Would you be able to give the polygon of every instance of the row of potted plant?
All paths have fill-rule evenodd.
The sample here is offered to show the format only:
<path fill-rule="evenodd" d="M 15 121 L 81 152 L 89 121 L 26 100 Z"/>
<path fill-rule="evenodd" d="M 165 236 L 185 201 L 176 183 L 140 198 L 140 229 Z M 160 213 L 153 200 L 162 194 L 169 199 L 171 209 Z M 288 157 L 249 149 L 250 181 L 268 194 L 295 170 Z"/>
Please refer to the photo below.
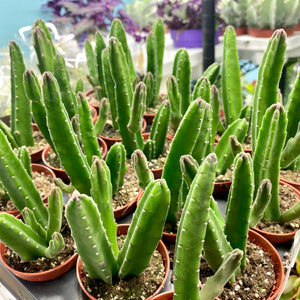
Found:
<path fill-rule="evenodd" d="M 201 295 L 209 294 L 206 299 L 213 299 L 221 292 L 221 288 L 232 277 L 239 265 L 241 270 L 245 269 L 246 243 L 249 225 L 254 226 L 261 218 L 278 223 L 287 222 L 299 217 L 299 203 L 283 213 L 280 212 L 278 192 L 280 158 L 289 166 L 299 157 L 299 134 L 292 123 L 299 122 L 297 115 L 297 95 L 298 85 L 296 80 L 288 106 L 288 113 L 278 101 L 277 87 L 284 58 L 286 36 L 283 30 L 276 31 L 270 41 L 261 65 L 251 116 L 251 127 L 242 115 L 247 115 L 242 107 L 237 51 L 235 46 L 235 30 L 230 27 L 225 31 L 222 70 L 222 100 L 225 112 L 225 125 L 221 124 L 219 113 L 220 98 L 217 87 L 213 85 L 219 66 L 213 65 L 198 81 L 192 94 L 190 92 L 188 53 L 182 48 L 175 57 L 173 73 L 168 82 L 168 100 L 162 102 L 152 125 L 150 138 L 144 143 L 141 131 L 141 121 L 144 113 L 148 80 L 138 82 L 130 72 L 130 51 L 126 52 L 126 37 L 121 23 L 116 19 L 108 46 L 101 47 L 102 67 L 106 94 L 101 94 L 112 109 L 114 105 L 118 116 L 113 118 L 121 133 L 122 141 L 111 146 L 104 161 L 97 142 L 96 125 L 102 129 L 108 114 L 108 108 L 105 104 L 99 108 L 99 117 L 94 126 L 90 115 L 89 106 L 79 83 L 76 96 L 70 85 L 63 58 L 56 55 L 48 30 L 42 21 L 38 20 L 34 25 L 33 36 L 42 76 L 42 88 L 33 72 L 13 68 L 12 87 L 15 79 L 23 76 L 25 101 L 39 104 L 39 126 L 49 144 L 60 160 L 71 182 L 71 186 L 57 180 L 49 200 L 48 207 L 43 204 L 29 176 L 28 159 L 27 164 L 14 153 L 8 129 L 1 131 L 1 183 L 22 214 L 24 222 L 5 213 L 0 215 L 5 235 L 2 239 L 10 248 L 14 249 L 16 236 L 24 236 L 25 247 L 21 246 L 21 259 L 28 260 L 37 256 L 53 257 L 62 249 L 64 243 L 59 232 L 63 221 L 61 191 L 73 194 L 66 207 L 66 222 L 70 225 L 80 258 L 78 262 L 78 274 L 89 284 L 94 284 L 91 279 L 101 279 L 95 284 L 117 282 L 119 278 L 128 278 L 139 274 L 148 266 L 151 255 L 163 233 L 171 229 L 176 240 L 174 298 L 186 299 L 189 292 L 198 295 L 200 255 L 203 246 L 206 260 L 217 276 L 204 285 Z M 112 203 L 112 198 L 123 184 L 126 166 L 125 158 L 131 158 L 140 186 L 144 191 L 138 205 L 123 245 L 118 250 Z M 212 196 L 216 175 L 229 168 L 233 163 L 233 175 L 225 222 Z M 164 147 L 170 118 L 175 131 L 160 179 L 154 179 L 153 173 L 148 169 L 147 160 Z M 190 289 L 184 270 L 187 264 L 184 260 L 192 250 L 190 245 L 196 245 L 192 256 L 195 272 Z M 245 138 L 250 126 L 252 130 L 252 141 L 253 161 L 250 155 L 244 153 L 241 144 Z M 273 279 L 266 296 L 273 300 L 279 292 L 282 283 L 276 283 L 272 293 Z M 149 38 L 150 55 L 158 55 L 155 34 Z M 18 83 L 14 88 L 16 102 L 22 101 Z M 285 143 L 287 126 L 291 126 L 290 140 L 282 152 Z M 115 90 L 108 94 L 108 79 L 115 83 Z M 222 134 L 215 148 L 214 144 L 217 127 Z M 251 231 L 254 241 L 262 239 L 265 245 L 270 244 Z M 272 259 L 275 266 L 282 266 L 279 257 Z M 210 294 L 210 285 L 218 287 L 216 293 Z M 228 264 L 232 267 L 231 272 L 222 272 Z M 17 175 L 13 174 L 17 168 L 23 170 Z M 224 279 L 214 283 L 218 275 Z M 110 69 L 105 69 L 105 61 Z M 234 251 L 235 247 L 243 251 Z M 12 62 L 16 63 L 12 54 Z"/>

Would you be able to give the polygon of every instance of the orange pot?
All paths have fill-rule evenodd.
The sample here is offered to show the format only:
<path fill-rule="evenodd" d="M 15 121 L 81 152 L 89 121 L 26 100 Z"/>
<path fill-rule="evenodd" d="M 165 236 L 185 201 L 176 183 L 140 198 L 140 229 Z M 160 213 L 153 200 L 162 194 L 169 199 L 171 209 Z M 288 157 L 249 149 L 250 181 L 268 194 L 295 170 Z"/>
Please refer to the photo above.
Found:
<path fill-rule="evenodd" d="M 275 233 L 269 232 L 265 230 L 257 229 L 259 228 L 254 227 L 253 230 L 257 232 L 268 240 L 270 243 L 275 244 L 282 244 L 292 240 L 293 239 L 295 234 L 296 234 L 296 231 L 285 233 Z M 280 180 L 280 182 L 278 183 L 286 185 L 290 188 L 300 197 L 300 191 L 298 190 L 294 187 Z"/>
<path fill-rule="evenodd" d="M 162 241 L 159 241 L 157 248 L 161 255 L 164 263 L 165 271 L 165 275 L 162 283 L 159 287 L 150 297 L 146 298 L 146 300 L 149 300 L 159 293 L 164 286 L 167 280 L 170 269 L 170 262 L 168 252 L 165 246 Z M 77 279 L 80 286 L 83 291 L 88 297 L 88 298 L 92 300 L 96 300 L 96 298 L 91 295 L 86 289 L 82 281 L 82 270 L 83 264 L 79 257 L 77 261 L 76 270 Z M 118 225 L 117 232 L 118 236 L 127 234 L 127 233 L 129 226 L 128 224 L 121 224 L 123 225 Z"/>
<path fill-rule="evenodd" d="M 122 142 L 122 138 L 112 138 L 101 135 L 99 136 L 106 142 L 108 149 L 114 144 L 117 142 Z M 145 132 L 147 125 L 147 123 L 144 117 L 143 119 L 143 123 L 141 131 L 143 133 Z"/>
<path fill-rule="evenodd" d="M 52 178 L 56 178 L 56 176 L 54 172 L 49 168 L 43 165 L 32 163 L 34 164 L 31 164 L 32 171 L 35 172 L 44 173 L 51 176 Z M 18 210 L 14 210 L 12 211 L 0 211 L 0 213 L 4 213 L 3 212 L 11 214 L 15 216 L 19 215 L 20 213 L 20 211 Z M 49 191 L 42 199 L 43 202 L 46 202 L 51 191 L 50 189 Z"/>
<path fill-rule="evenodd" d="M 277 251 L 271 243 L 259 234 L 254 231 L 250 229 L 248 235 L 248 239 L 253 243 L 261 247 L 263 251 L 269 253 L 271 259 L 274 266 L 274 270 L 276 279 L 275 279 L 272 290 L 270 294 L 266 300 L 273 300 L 277 297 L 281 290 L 283 285 L 284 279 L 284 269 L 282 261 L 280 256 Z M 153 300 L 173 300 L 173 291 L 169 291 L 158 295 L 153 298 Z M 218 299 L 220 298 L 215 298 Z"/>
<path fill-rule="evenodd" d="M 155 169 L 150 169 L 150 170 L 153 174 L 155 179 L 161 178 L 162 173 L 163 169 L 163 167 Z M 148 132 L 141 134 L 143 135 L 143 139 L 145 140 L 149 139 L 150 135 L 150 133 Z M 166 136 L 168 137 L 166 137 L 168 141 L 172 141 L 173 137 L 174 136 L 168 135 Z"/>
<path fill-rule="evenodd" d="M 139 201 L 143 194 L 143 190 L 141 189 L 139 189 L 139 191 L 137 195 L 129 202 L 125 205 L 117 209 L 114 209 L 114 215 L 115 219 L 119 219 L 124 217 L 134 210 L 134 209 L 136 206 L 137 201 Z"/>
<path fill-rule="evenodd" d="M 69 178 L 65 170 L 64 169 L 56 168 L 52 166 L 47 162 L 47 158 L 51 149 L 49 145 L 47 145 L 43 151 L 42 154 L 42 160 L 45 165 L 55 173 L 58 178 L 69 181 Z M 107 146 L 104 140 L 98 137 L 98 142 L 99 146 L 102 150 L 102 158 L 104 159 L 107 153 Z"/>
<path fill-rule="evenodd" d="M 30 153 L 31 161 L 33 163 L 37 162 L 37 161 L 41 160 L 43 150 L 44 150 L 46 146 L 34 152 Z M 33 123 L 32 122 L 33 131 L 39 131 L 39 129 L 37 125 L 38 124 Z"/>
<path fill-rule="evenodd" d="M 275 29 L 265 29 L 250 27 L 248 27 L 248 34 L 253 37 L 264 38 L 270 38 L 272 35 Z M 288 28 L 284 28 L 285 32 L 286 32 L 287 36 L 292 36 L 294 33 L 294 27 L 286 27 Z"/>

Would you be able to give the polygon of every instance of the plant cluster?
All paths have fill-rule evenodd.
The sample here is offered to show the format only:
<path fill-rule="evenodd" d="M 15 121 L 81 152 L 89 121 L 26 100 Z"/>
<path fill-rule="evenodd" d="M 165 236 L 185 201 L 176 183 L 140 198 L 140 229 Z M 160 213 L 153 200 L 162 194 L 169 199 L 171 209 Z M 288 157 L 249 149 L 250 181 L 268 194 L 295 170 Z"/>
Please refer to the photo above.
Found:
<path fill-rule="evenodd" d="M 183 0 L 165 0 L 159 1 L 155 4 L 157 6 L 157 10 L 156 14 L 165 20 L 164 21 L 168 28 L 175 29 L 192 29 L 201 28 L 202 22 L 202 18 L 201 14 L 202 10 L 202 1 L 193 0 L 189 1 Z"/>

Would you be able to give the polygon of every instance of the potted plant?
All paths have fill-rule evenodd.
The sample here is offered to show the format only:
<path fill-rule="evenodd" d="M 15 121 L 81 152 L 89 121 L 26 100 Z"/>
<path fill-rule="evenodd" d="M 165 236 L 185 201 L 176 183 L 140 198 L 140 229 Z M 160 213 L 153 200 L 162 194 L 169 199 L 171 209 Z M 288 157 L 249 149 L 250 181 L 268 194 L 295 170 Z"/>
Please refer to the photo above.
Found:
<path fill-rule="evenodd" d="M 109 169 L 103 160 L 95 158 L 92 168 L 92 176 L 95 176 L 95 186 L 93 198 L 83 195 L 79 195 L 75 196 L 68 202 L 66 210 L 66 216 L 76 243 L 77 251 L 80 257 L 77 268 L 78 280 L 81 281 L 83 277 L 81 260 L 89 278 L 95 280 L 96 285 L 109 286 L 118 283 L 121 278 L 125 282 L 134 276 L 138 276 L 148 267 L 151 256 L 157 245 L 161 236 L 163 227 L 168 210 L 170 197 L 168 188 L 164 180 L 160 179 L 155 181 L 147 187 L 138 207 L 129 226 L 123 245 L 118 248 L 117 235 L 117 225 L 114 220 L 112 206 L 112 188 L 109 182 L 110 173 Z M 99 291 L 94 291 L 89 288 L 85 287 L 84 291 L 89 295 L 90 299 L 95 299 Z M 151 293 L 143 296 L 143 299 L 151 296 L 155 293 L 156 287 Z M 126 294 L 129 286 L 122 291 Z M 164 277 L 166 278 L 168 274 L 165 272 Z M 155 222 L 152 221 L 155 215 Z"/>
<path fill-rule="evenodd" d="M 233 172 L 233 181 L 230 190 L 226 208 L 225 221 L 221 215 L 218 207 L 214 201 L 211 201 L 209 215 L 209 220 L 206 232 L 204 244 L 204 257 L 211 268 L 215 270 L 220 266 L 227 251 L 232 251 L 232 248 L 238 248 L 244 251 L 244 255 L 241 264 L 242 271 L 246 265 L 246 243 L 249 227 L 258 222 L 262 215 L 267 204 L 270 199 L 270 194 L 271 186 L 269 180 L 263 180 L 260 185 L 259 191 L 253 199 L 254 185 L 253 168 L 250 154 L 241 152 L 235 156 Z M 278 282 L 275 294 L 270 294 L 270 299 L 274 299 L 280 290 L 283 278 L 283 271 L 281 268 L 279 276 L 281 282 Z M 276 256 L 273 252 L 272 257 L 273 263 L 280 264 L 282 269 L 282 262 L 275 250 Z M 270 254 L 274 248 L 263 238 L 263 249 L 266 250 L 265 246 L 272 248 L 267 250 Z M 258 240 L 258 236 L 254 238 L 253 231 L 249 231 L 251 239 Z M 186 176 L 193 178 L 197 173 L 193 172 Z M 272 290 L 273 280 L 269 279 L 270 291 Z"/>
<path fill-rule="evenodd" d="M 229 25 L 233 26 L 237 35 L 240 35 L 247 34 L 247 27 L 246 20 L 247 6 L 248 4 L 247 0 L 220 0 L 217 5 L 219 16 L 225 23 L 227 26 Z"/>
<path fill-rule="evenodd" d="M 38 115 L 36 111 L 36 107 L 35 103 L 31 103 L 31 99 L 27 96 L 26 88 L 23 82 L 23 76 L 26 69 L 22 53 L 20 47 L 15 41 L 11 41 L 9 47 L 11 67 L 11 104 L 10 127 L 8 127 L 1 119 L 0 124 L 0 128 L 7 136 L 13 148 L 18 148 L 22 146 L 26 146 L 30 152 L 32 162 L 36 162 L 41 159 L 41 155 L 44 148 L 47 143 L 38 127 L 40 124 Z M 32 114 L 33 116 L 36 123 L 32 123 Z"/>
<path fill-rule="evenodd" d="M 202 1 L 194 1 L 196 0 L 186 1 L 177 0 L 173 1 L 169 0 L 165 0 L 163 1 L 159 1 L 154 4 L 157 8 L 156 14 L 163 19 L 166 25 L 169 29 L 175 47 L 185 48 L 189 48 L 202 47 L 202 14 L 201 16 L 202 8 Z M 218 34 L 216 34 L 216 43 L 218 43 Z"/>
<path fill-rule="evenodd" d="M 250 36 L 259 37 L 271 37 L 275 29 L 282 28 L 286 30 L 288 36 L 293 34 L 293 29 L 297 22 L 298 17 L 299 13 L 299 2 L 290 0 L 286 1 L 279 0 L 272 4 L 269 0 L 264 0 L 259 3 L 248 2 L 247 7 L 247 17 L 248 32 Z"/>
<path fill-rule="evenodd" d="M 54 187 L 51 192 L 48 199 L 48 208 L 43 202 L 39 193 L 35 187 L 30 176 L 28 164 L 24 166 L 12 149 L 4 134 L 0 132 L 1 145 L 0 149 L 1 153 L 1 169 L 0 176 L 2 184 L 15 205 L 22 214 L 23 221 L 18 217 L 5 213 L 0 213 L 1 234 L 0 238 L 3 243 L 1 246 L 1 259 L 2 263 L 19 277 L 27 280 L 36 281 L 43 281 L 52 279 L 63 274 L 74 265 L 76 258 L 72 244 L 67 245 L 67 252 L 57 255 L 65 246 L 63 234 L 66 238 L 67 230 L 64 230 L 61 234 L 63 214 L 63 204 L 62 193 L 59 189 Z M 40 257 L 45 258 L 51 258 L 56 257 L 51 266 L 51 261 L 47 261 L 46 267 L 54 271 L 42 270 L 46 272 L 40 272 L 39 267 L 40 261 L 35 261 L 34 260 Z M 25 268 L 34 270 L 32 274 L 28 274 Z M 28 265 L 26 261 L 32 261 Z"/>

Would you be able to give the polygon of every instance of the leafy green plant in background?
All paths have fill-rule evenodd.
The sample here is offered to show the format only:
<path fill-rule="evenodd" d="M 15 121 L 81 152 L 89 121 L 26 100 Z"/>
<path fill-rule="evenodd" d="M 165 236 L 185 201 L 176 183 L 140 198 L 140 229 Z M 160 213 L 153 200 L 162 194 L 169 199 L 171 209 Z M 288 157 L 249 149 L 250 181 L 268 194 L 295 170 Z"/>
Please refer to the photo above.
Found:
<path fill-rule="evenodd" d="M 247 7 L 247 24 L 249 27 L 260 28 L 269 28 L 271 29 L 292 27 L 297 24 L 300 11 L 300 2 L 297 0 L 296 1 L 292 0 L 278 0 L 274 1 L 270 0 L 252 1 L 248 0 Z"/>
<path fill-rule="evenodd" d="M 248 0 L 221 0 L 217 2 L 217 7 L 220 18 L 224 21 L 226 25 L 231 25 L 236 28 L 242 27 L 246 26 L 246 14 L 247 10 Z"/>

